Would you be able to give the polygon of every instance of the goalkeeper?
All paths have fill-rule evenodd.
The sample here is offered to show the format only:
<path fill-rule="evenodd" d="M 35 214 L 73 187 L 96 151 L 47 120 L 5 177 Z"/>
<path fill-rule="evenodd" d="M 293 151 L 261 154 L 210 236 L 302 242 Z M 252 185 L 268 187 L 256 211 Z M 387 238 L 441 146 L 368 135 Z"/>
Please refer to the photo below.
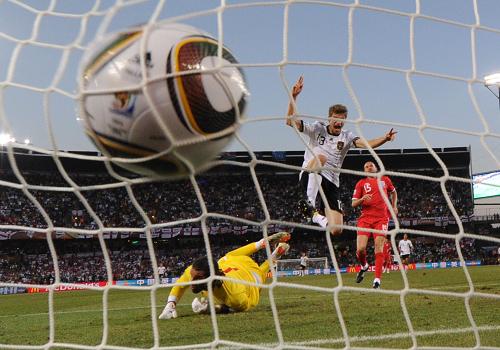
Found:
<path fill-rule="evenodd" d="M 265 238 L 231 251 L 221 258 L 214 267 L 216 275 L 229 277 L 233 280 L 213 280 L 212 285 L 216 312 L 221 313 L 247 311 L 256 306 L 259 301 L 261 288 L 257 286 L 239 283 L 238 280 L 262 284 L 266 279 L 270 266 L 267 260 L 259 266 L 250 256 L 259 250 L 265 248 Z M 206 256 L 196 260 L 187 268 L 171 290 L 165 307 L 158 319 L 169 319 L 177 317 L 176 305 L 189 285 L 180 286 L 179 284 L 209 278 L 210 274 L 208 259 Z M 278 244 L 270 256 L 274 263 L 289 250 L 289 246 L 286 242 L 290 239 L 290 234 L 286 232 L 280 232 L 268 237 L 268 241 L 271 245 Z M 202 293 L 202 297 L 194 299 L 192 303 L 193 313 L 209 313 L 209 306 L 206 298 L 208 288 L 207 283 L 200 283 L 189 286 L 194 294 Z"/>

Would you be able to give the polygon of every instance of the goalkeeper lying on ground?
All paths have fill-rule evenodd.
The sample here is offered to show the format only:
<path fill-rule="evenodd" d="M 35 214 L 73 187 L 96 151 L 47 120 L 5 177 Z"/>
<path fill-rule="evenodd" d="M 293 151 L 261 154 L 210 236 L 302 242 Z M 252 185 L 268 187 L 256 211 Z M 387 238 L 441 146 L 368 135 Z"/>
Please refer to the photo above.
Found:
<path fill-rule="evenodd" d="M 265 248 L 265 239 L 251 243 L 228 253 L 217 262 L 218 266 L 214 266 L 217 275 L 228 277 L 232 279 L 262 284 L 266 279 L 270 266 L 267 260 L 259 266 L 250 256 L 259 250 Z M 260 296 L 260 287 L 226 280 L 213 280 L 212 285 L 216 312 L 223 313 L 245 311 L 249 310 L 258 304 Z M 177 317 L 176 305 L 189 285 L 180 286 L 177 284 L 209 278 L 210 273 L 208 260 L 206 256 L 194 261 L 192 265 L 187 268 L 171 290 L 166 305 L 158 319 L 168 319 Z M 271 256 L 273 262 L 288 252 L 289 246 L 286 242 L 290 239 L 290 234 L 286 232 L 280 232 L 268 237 L 269 245 L 278 244 Z M 207 283 L 192 284 L 191 289 L 195 294 L 202 293 L 202 298 L 195 298 L 192 304 L 193 312 L 198 313 L 209 312 L 208 301 L 204 296 L 208 295 Z"/>

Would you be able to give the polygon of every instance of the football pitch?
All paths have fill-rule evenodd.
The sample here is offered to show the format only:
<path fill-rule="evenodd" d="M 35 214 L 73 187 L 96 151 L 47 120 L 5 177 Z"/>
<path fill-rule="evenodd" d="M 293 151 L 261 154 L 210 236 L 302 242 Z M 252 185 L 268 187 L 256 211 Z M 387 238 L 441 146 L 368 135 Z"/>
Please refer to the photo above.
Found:
<path fill-rule="evenodd" d="M 335 275 L 280 278 L 279 282 L 291 283 L 263 290 L 260 304 L 250 312 L 217 316 L 218 334 L 214 332 L 211 315 L 194 315 L 191 310 L 192 293 L 188 290 L 178 306 L 178 319 L 158 321 L 158 336 L 155 341 L 151 312 L 151 291 L 138 288 L 134 290 L 109 290 L 108 303 L 106 348 L 113 349 L 183 346 L 183 348 L 208 347 L 215 338 L 221 340 L 219 348 L 229 348 L 232 342 L 252 344 L 262 347 L 277 347 L 281 342 L 288 348 L 323 348 L 370 347 L 409 348 L 413 346 L 454 347 L 476 347 L 478 335 L 482 347 L 500 347 L 500 266 L 485 266 L 468 268 L 477 295 L 465 298 L 470 289 L 463 268 L 408 271 L 407 275 L 410 291 L 401 293 L 405 286 L 400 271 L 384 274 L 380 293 L 370 289 L 373 274 L 368 272 L 362 284 L 354 283 L 355 274 L 342 274 L 342 282 L 346 288 L 338 292 L 338 303 L 345 327 L 344 332 L 336 312 L 334 292 L 327 289 L 338 286 Z M 55 292 L 53 301 L 54 323 L 51 349 L 83 348 L 97 346 L 103 342 L 103 291 Z M 50 341 L 49 306 L 49 294 L 0 295 L 0 348 L 18 349 L 22 345 L 39 346 L 40 349 Z M 164 305 L 169 289 L 161 288 L 156 291 L 157 306 L 154 316 L 156 320 Z M 269 291 L 274 297 L 279 327 L 275 324 Z M 474 332 L 468 317 L 467 303 L 478 332 Z M 405 320 L 406 311 L 411 322 Z M 343 332 L 349 336 L 347 344 Z M 409 327 L 413 328 L 413 334 L 409 334 Z M 435 293 L 444 291 L 444 296 Z"/>

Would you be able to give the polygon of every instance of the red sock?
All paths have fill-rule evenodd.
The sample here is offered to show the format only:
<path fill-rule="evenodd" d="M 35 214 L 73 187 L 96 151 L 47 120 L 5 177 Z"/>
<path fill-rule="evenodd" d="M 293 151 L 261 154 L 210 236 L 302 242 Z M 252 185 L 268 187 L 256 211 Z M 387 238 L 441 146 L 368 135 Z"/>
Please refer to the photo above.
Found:
<path fill-rule="evenodd" d="M 381 253 L 376 253 L 375 256 L 375 278 L 381 278 L 382 269 L 384 260 L 384 255 L 381 251 Z"/>
<path fill-rule="evenodd" d="M 366 258 L 366 251 L 357 251 L 356 254 L 357 259 L 361 266 L 364 267 L 366 264 L 367 263 Z"/>

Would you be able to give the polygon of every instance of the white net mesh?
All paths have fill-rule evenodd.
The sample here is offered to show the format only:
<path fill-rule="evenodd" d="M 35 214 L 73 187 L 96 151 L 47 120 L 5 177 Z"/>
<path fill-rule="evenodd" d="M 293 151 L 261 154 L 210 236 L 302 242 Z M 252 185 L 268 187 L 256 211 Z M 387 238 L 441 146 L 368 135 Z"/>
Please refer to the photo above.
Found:
<path fill-rule="evenodd" d="M 500 122 L 496 102 L 483 86 L 482 76 L 498 70 L 500 28 L 498 24 L 500 4 L 490 1 L 305 1 L 48 1 L 0 1 L 0 126 L 5 134 L 1 181 L 3 205 L 2 237 L 46 238 L 46 256 L 32 252 L 31 276 L 15 279 L 16 264 L 2 258 L 1 288 L 48 288 L 48 295 L 22 295 L 25 300 L 2 296 L 0 307 L 0 349 L 134 349 L 238 347 L 242 348 L 393 347 L 442 347 L 500 348 L 498 269 L 479 270 L 466 267 L 464 256 L 472 240 L 481 241 L 489 248 L 500 245 L 498 237 L 464 227 L 462 204 L 460 185 L 470 186 L 470 179 L 456 173 L 442 158 L 439 147 L 471 146 L 473 172 L 499 169 Z M 82 133 L 75 111 L 77 101 L 76 69 L 84 50 L 95 37 L 141 23 L 157 23 L 180 21 L 202 28 L 231 48 L 247 75 L 252 97 L 247 119 L 243 120 L 231 149 L 247 151 L 251 161 L 221 160 L 216 165 L 234 165 L 246 174 L 248 183 L 190 178 L 188 182 L 164 184 L 166 193 L 186 186 L 177 202 L 156 197 L 154 184 L 143 178 L 129 179 L 108 168 L 108 175 L 75 174 L 72 167 L 87 162 L 104 163 L 103 157 L 68 151 L 94 149 Z M 394 250 L 402 232 L 433 245 L 441 239 L 440 250 L 451 250 L 461 267 L 459 274 L 445 270 L 435 279 L 427 279 L 425 273 L 398 272 L 398 279 L 379 291 L 350 283 L 353 274 L 341 275 L 338 261 L 343 262 L 343 243 L 333 243 L 328 233 L 286 218 L 268 204 L 278 202 L 285 208 L 294 204 L 282 202 L 258 171 L 268 165 L 282 172 L 298 172 L 301 168 L 259 158 L 257 150 L 300 150 L 306 145 L 298 133 L 284 126 L 284 113 L 290 94 L 289 85 L 302 73 L 306 84 L 296 106 L 303 119 L 322 119 L 329 105 L 339 102 L 351 107 L 346 127 L 368 139 L 381 135 L 392 127 L 398 129 L 397 148 L 421 148 L 432 155 L 432 163 L 415 165 L 412 172 L 385 168 L 380 156 L 369 150 L 385 174 L 403 181 L 414 178 L 442 201 L 441 213 L 456 225 L 451 231 L 425 229 L 396 220 L 390 234 Z M 160 229 L 174 241 L 179 227 L 203 238 L 196 253 L 211 253 L 217 236 L 211 234 L 215 226 L 220 233 L 229 221 L 243 233 L 255 228 L 257 239 L 286 226 L 317 231 L 336 272 L 326 280 L 296 281 L 272 277 L 271 283 L 261 285 L 264 307 L 253 314 L 186 318 L 159 322 L 157 318 L 172 282 L 160 284 L 157 240 Z M 151 266 L 149 286 L 113 285 L 116 259 Z M 83 252 L 70 257 L 57 243 L 57 238 L 96 236 L 93 256 Z M 435 201 L 412 187 L 401 192 L 401 205 L 425 219 L 426 203 Z M 246 216 L 207 205 L 207 195 L 217 192 L 221 201 L 246 201 L 260 215 Z M 85 285 L 86 291 L 68 298 L 57 290 L 82 287 L 72 276 L 72 265 L 87 265 L 88 275 L 106 283 Z M 53 163 L 41 172 L 31 171 L 21 159 L 28 153 L 51 155 Z M 119 252 L 110 238 L 133 238 L 135 233 L 146 239 L 141 249 Z M 40 265 L 53 268 L 53 281 L 36 280 Z M 242 186 L 253 193 L 244 198 L 228 185 Z M 109 211 L 117 198 L 125 203 L 118 215 Z M 197 202 L 198 208 L 187 216 L 181 206 Z M 339 171 L 347 177 L 363 174 L 357 169 Z M 356 230 L 353 221 L 346 220 L 345 232 Z M 71 207 L 72 215 L 57 215 Z M 188 314 L 188 301 L 179 308 Z M 24 303 L 34 306 L 26 312 Z"/>

